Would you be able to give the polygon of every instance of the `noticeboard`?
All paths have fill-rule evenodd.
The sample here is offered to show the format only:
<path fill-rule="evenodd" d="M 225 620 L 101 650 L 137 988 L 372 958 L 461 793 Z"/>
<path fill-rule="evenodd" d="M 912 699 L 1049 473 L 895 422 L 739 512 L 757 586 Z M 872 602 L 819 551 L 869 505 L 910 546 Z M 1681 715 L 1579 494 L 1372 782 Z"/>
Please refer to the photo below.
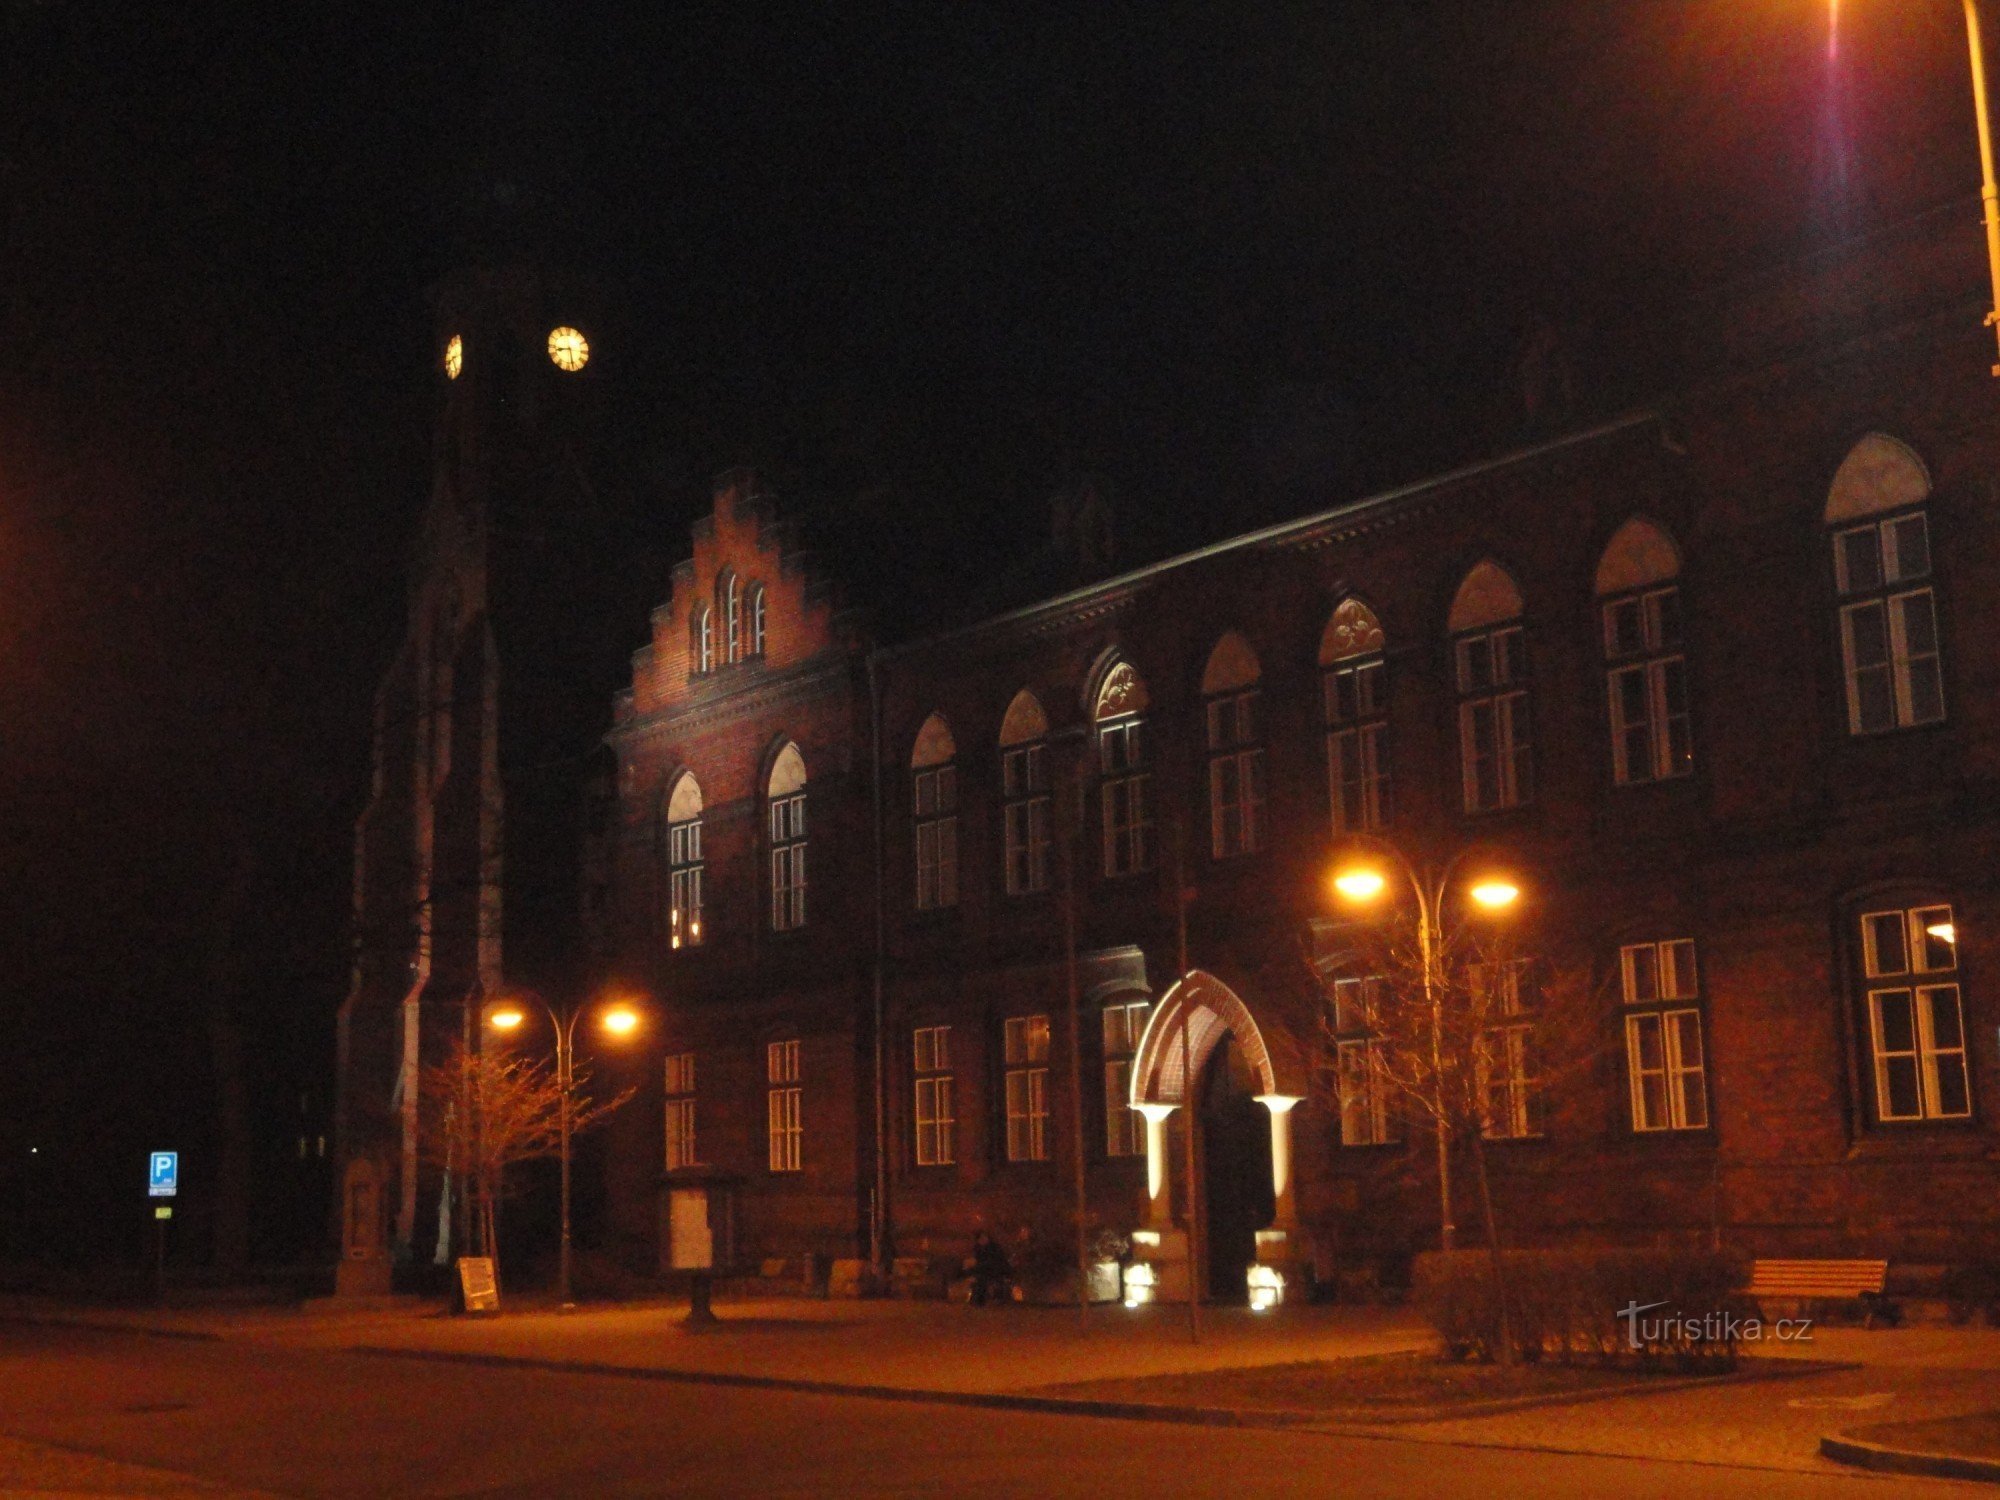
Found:
<path fill-rule="evenodd" d="M 499 1300 L 494 1262 L 491 1257 L 462 1257 L 457 1261 L 464 1307 L 467 1312 L 498 1312 Z"/>

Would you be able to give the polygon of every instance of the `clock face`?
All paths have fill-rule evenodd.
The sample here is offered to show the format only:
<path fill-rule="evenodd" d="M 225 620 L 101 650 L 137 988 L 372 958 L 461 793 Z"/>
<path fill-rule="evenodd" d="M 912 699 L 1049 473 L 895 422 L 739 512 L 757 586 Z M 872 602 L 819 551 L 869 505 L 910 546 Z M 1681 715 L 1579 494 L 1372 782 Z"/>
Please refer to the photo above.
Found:
<path fill-rule="evenodd" d="M 443 363 L 448 379 L 458 379 L 463 367 L 463 341 L 460 335 L 454 334 L 449 339 L 444 350 Z"/>
<path fill-rule="evenodd" d="M 563 326 L 555 329 L 549 334 L 547 347 L 550 360 L 561 370 L 572 373 L 582 370 L 590 358 L 590 347 L 584 335 L 573 327 Z"/>

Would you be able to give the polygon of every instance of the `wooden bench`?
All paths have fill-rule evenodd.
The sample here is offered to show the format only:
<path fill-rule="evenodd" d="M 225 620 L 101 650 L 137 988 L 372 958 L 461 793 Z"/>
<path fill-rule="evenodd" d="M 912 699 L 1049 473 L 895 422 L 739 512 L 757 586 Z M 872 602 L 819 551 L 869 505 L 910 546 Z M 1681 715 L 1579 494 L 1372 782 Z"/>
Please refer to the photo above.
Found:
<path fill-rule="evenodd" d="M 1879 1314 L 1894 1322 L 1894 1311 L 1883 1302 L 1888 1261 L 1882 1259 L 1856 1260 L 1761 1259 L 1754 1262 L 1746 1294 L 1753 1300 L 1788 1298 L 1810 1301 L 1826 1300 L 1859 1301 L 1865 1310 L 1864 1326 L 1872 1326 Z"/>

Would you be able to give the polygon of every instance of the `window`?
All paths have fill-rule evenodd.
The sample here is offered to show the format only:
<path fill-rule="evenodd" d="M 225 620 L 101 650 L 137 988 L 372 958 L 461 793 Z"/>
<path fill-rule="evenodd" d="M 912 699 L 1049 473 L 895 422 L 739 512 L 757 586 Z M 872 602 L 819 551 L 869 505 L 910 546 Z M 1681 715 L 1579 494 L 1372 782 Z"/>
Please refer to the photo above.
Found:
<path fill-rule="evenodd" d="M 1633 1130 L 1640 1132 L 1699 1130 L 1708 1124 L 1704 1054 L 1694 942 L 1679 939 L 1624 946 L 1621 950 L 1621 983 Z"/>
<path fill-rule="evenodd" d="M 1144 720 L 1140 717 L 1149 702 L 1144 684 L 1130 664 L 1119 661 L 1105 674 L 1095 705 L 1104 874 L 1109 877 L 1123 876 L 1151 869 L 1153 861 L 1153 830 L 1150 803 L 1150 773 L 1146 770 Z"/>
<path fill-rule="evenodd" d="M 1047 1122 L 1047 1088 L 1050 1026 L 1047 1014 L 1008 1018 L 1004 1025 L 1006 1151 L 1009 1162 L 1046 1161 L 1048 1157 Z"/>
<path fill-rule="evenodd" d="M 691 656 L 695 674 L 706 674 L 712 671 L 714 666 L 712 613 L 708 606 L 704 604 L 696 609 L 691 629 Z"/>
<path fill-rule="evenodd" d="M 957 793 L 954 740 L 943 716 L 933 713 L 920 731 L 912 758 L 916 881 L 916 908 L 922 912 L 955 906 L 958 892 Z"/>
<path fill-rule="evenodd" d="M 1972 1112 L 1961 994 L 1956 978 L 1957 930 L 1951 906 L 1939 904 L 1863 914 L 1861 923 L 1867 1031 L 1873 1066 L 1873 1089 L 1876 1117 L 1885 1122 L 1968 1118 Z"/>
<path fill-rule="evenodd" d="M 1004 889 L 1011 896 L 1035 894 L 1048 890 L 1051 810 L 1046 718 L 1035 696 L 1023 689 L 1012 701 L 1003 720 L 1001 734 Z"/>
<path fill-rule="evenodd" d="M 667 811 L 669 894 L 668 942 L 671 949 L 698 946 L 704 941 L 704 903 L 703 801 L 699 786 L 691 773 L 683 773 L 675 784 Z"/>
<path fill-rule="evenodd" d="M 1468 981 L 1484 1013 L 1498 1022 L 1485 1028 L 1476 1041 L 1475 1071 L 1481 1105 L 1483 1135 L 1490 1139 L 1528 1138 L 1539 1133 L 1535 1110 L 1538 1080 L 1533 1071 L 1532 1030 L 1525 995 L 1525 964 L 1516 961 L 1501 964 L 1470 966 Z"/>
<path fill-rule="evenodd" d="M 698 1162 L 695 1119 L 695 1054 L 690 1052 L 667 1055 L 665 1062 L 666 1126 L 666 1167 L 669 1171 L 696 1166 Z"/>
<path fill-rule="evenodd" d="M 1692 770 L 1692 747 L 1678 577 L 1680 557 L 1669 537 L 1650 521 L 1634 516 L 1617 530 L 1600 560 L 1594 585 L 1601 604 L 1614 780 L 1617 785 L 1636 785 L 1684 776 Z"/>
<path fill-rule="evenodd" d="M 752 583 L 748 590 L 748 600 L 750 631 L 749 655 L 761 658 L 766 651 L 767 597 L 765 587 L 760 583 Z"/>
<path fill-rule="evenodd" d="M 1333 980 L 1336 1081 L 1339 1101 L 1342 1146 L 1371 1146 L 1391 1143 L 1399 1138 L 1392 1106 L 1394 1094 L 1388 1075 L 1387 1043 L 1375 1033 L 1386 979 L 1373 975 L 1345 975 Z"/>
<path fill-rule="evenodd" d="M 917 1027 L 914 1032 L 914 1045 L 916 1161 L 919 1166 L 951 1165 L 955 1160 L 953 1081 L 949 1050 L 950 1026 Z"/>
<path fill-rule="evenodd" d="M 1212 857 L 1226 859 L 1257 851 L 1263 844 L 1263 751 L 1258 742 L 1256 715 L 1260 668 L 1254 652 L 1238 632 L 1224 634 L 1209 657 L 1201 685 L 1206 710 Z"/>
<path fill-rule="evenodd" d="M 1141 1154 L 1145 1148 L 1142 1116 L 1130 1106 L 1131 1073 L 1135 1054 L 1144 1033 L 1151 1004 L 1144 1000 L 1106 1003 L 1101 1014 L 1104 1060 L 1104 1098 L 1106 1155 L 1115 1158 Z"/>
<path fill-rule="evenodd" d="M 771 927 L 774 932 L 790 932 L 805 926 L 807 885 L 806 774 L 802 757 L 795 744 L 787 744 L 775 760 L 768 785 L 767 799 L 771 870 Z"/>
<path fill-rule="evenodd" d="M 1320 662 L 1323 674 L 1323 704 L 1327 735 L 1328 780 L 1332 830 L 1335 835 L 1380 831 L 1389 813 L 1389 769 L 1384 634 L 1372 610 L 1352 596 L 1337 606 L 1321 639 Z"/>
<path fill-rule="evenodd" d="M 1863 735 L 1941 722 L 1945 715 L 1935 593 L 1932 582 L 1933 552 L 1925 504 L 1930 494 L 1929 480 L 1914 452 L 1892 438 L 1872 433 L 1854 448 L 1836 474 L 1825 512 L 1833 543 L 1839 626 L 1850 734 Z"/>
<path fill-rule="evenodd" d="M 1519 619 L 1523 607 L 1513 581 L 1495 565 L 1485 561 L 1472 570 L 1461 587 L 1451 615 L 1458 692 L 1463 804 L 1467 812 L 1482 812 L 1522 806 L 1532 799 L 1532 767 L 1525 639 Z"/>
<path fill-rule="evenodd" d="M 741 581 L 733 571 L 725 570 L 718 578 L 716 586 L 717 608 L 723 623 L 723 643 L 727 662 L 734 663 L 742 659 L 744 646 L 743 593 Z"/>
<path fill-rule="evenodd" d="M 802 1139 L 800 1069 L 800 1042 L 796 1039 L 767 1043 L 767 1117 L 769 1170 L 773 1173 L 801 1171 Z"/>

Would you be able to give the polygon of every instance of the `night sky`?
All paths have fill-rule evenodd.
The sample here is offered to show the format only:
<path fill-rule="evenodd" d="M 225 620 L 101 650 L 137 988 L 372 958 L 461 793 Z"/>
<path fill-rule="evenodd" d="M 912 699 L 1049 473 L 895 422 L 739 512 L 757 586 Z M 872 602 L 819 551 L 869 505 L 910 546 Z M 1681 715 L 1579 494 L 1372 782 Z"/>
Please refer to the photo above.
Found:
<path fill-rule="evenodd" d="M 944 582 L 977 588 L 973 566 L 1027 555 L 1045 536 L 1049 494 L 1084 470 L 1112 482 L 1128 557 L 1142 557 L 1299 504 L 1272 494 L 1301 410 L 1347 412 L 1354 439 L 1318 505 L 1508 441 L 1514 356 L 1538 325 L 1562 328 L 1599 407 L 1644 397 L 1670 375 L 1661 330 L 1689 295 L 1835 239 L 1977 192 L 1960 10 L 1946 0 L 1843 0 L 1833 58 L 1827 0 L 1469 0 L 1459 3 L 939 5 L 166 5 L 0 0 L 0 1053 L 0 1220 L 69 1256 L 131 1253 L 143 1149 L 175 1143 L 198 1158 L 214 1127 L 205 1008 L 220 1002 L 250 1039 L 260 1133 L 281 1149 L 301 1089 L 325 1109 L 333 1013 L 344 985 L 350 827 L 366 783 L 369 695 L 399 632 L 405 557 L 425 490 L 436 375 L 424 289 L 492 230 L 475 206 L 503 187 L 540 252 L 587 268 L 621 293 L 603 358 L 619 372 L 629 464 L 672 558 L 715 470 L 755 460 L 831 537 L 894 523 Z M 844 560 L 863 601 L 890 578 L 862 549 Z M 302 1244 L 280 1204 L 260 1231 L 272 1256 Z"/>

